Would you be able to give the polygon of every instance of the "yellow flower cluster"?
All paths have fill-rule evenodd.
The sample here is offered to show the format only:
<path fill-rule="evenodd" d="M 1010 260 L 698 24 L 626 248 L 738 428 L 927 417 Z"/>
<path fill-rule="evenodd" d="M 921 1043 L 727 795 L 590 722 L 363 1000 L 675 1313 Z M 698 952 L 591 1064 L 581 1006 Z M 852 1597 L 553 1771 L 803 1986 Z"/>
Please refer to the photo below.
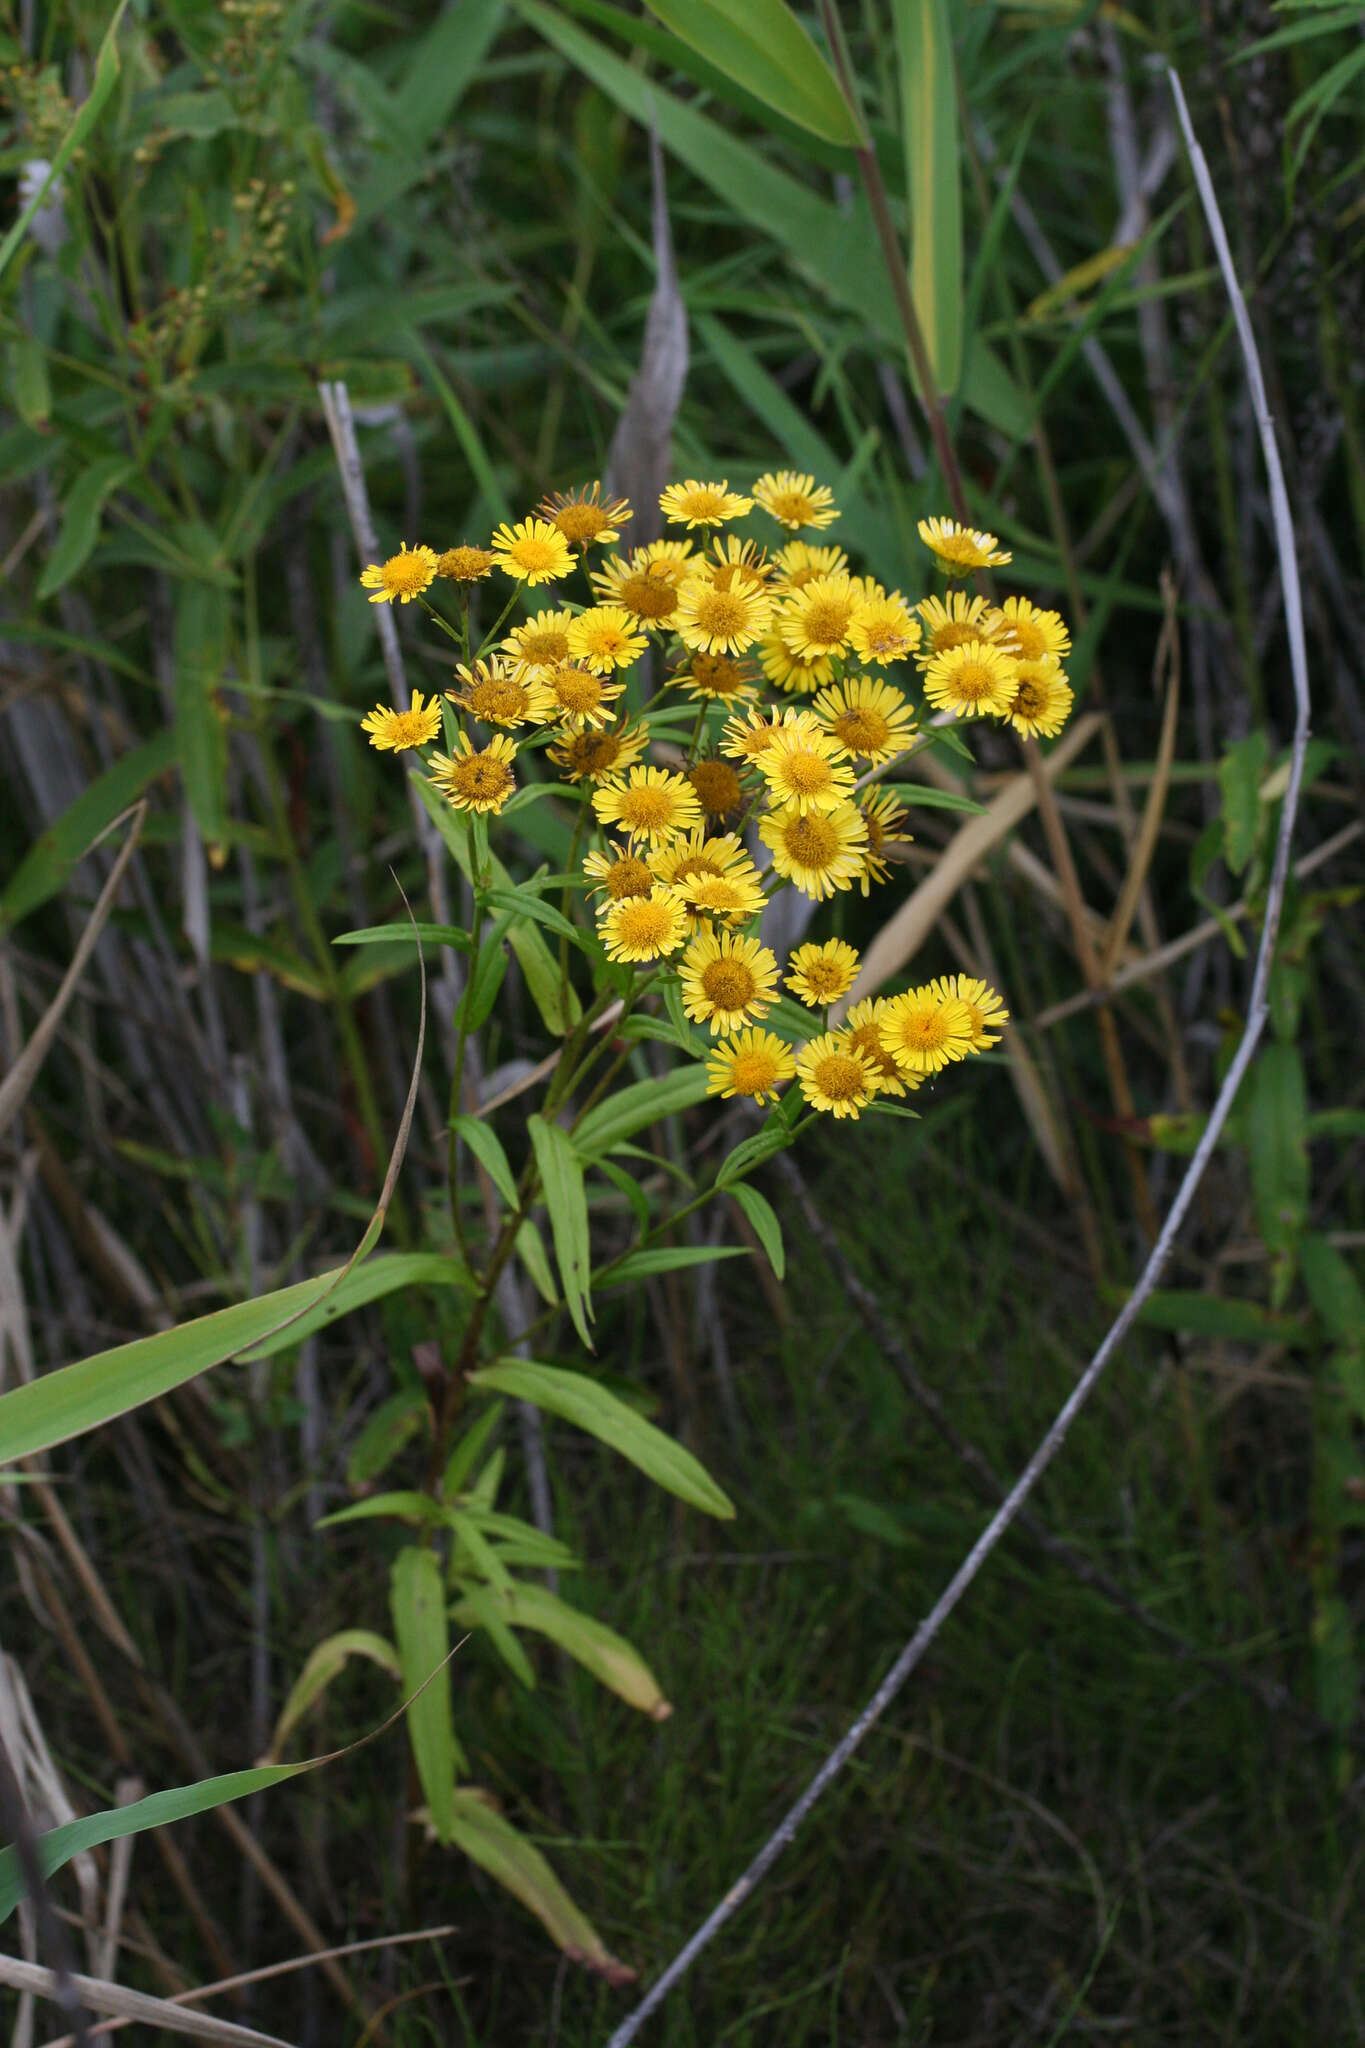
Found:
<path fill-rule="evenodd" d="M 797 945 L 784 967 L 758 934 L 767 901 L 788 884 L 817 903 L 888 879 L 907 818 L 895 791 L 869 785 L 924 741 L 904 678 L 919 670 L 925 704 L 940 715 L 1007 718 L 1024 736 L 1059 731 L 1073 699 L 1061 665 L 1071 646 L 1062 618 L 1016 595 L 1001 601 L 956 590 L 916 602 L 854 571 L 840 546 L 790 536 L 825 530 L 838 516 L 829 487 L 786 469 L 759 476 L 747 492 L 695 477 L 667 487 L 658 503 L 673 536 L 588 561 L 588 550 L 616 545 L 633 512 L 599 487 L 545 498 L 529 518 L 501 525 L 485 546 L 407 547 L 361 575 L 372 602 L 418 603 L 460 648 L 451 689 L 399 712 L 378 705 L 360 723 L 375 748 L 422 752 L 428 784 L 457 812 L 497 815 L 516 791 L 515 759 L 538 750 L 579 801 L 581 821 L 599 841 L 581 862 L 604 956 L 675 990 L 669 1001 L 718 1040 L 707 1061 L 710 1092 L 765 1101 L 794 1079 L 810 1108 L 852 1118 L 881 1095 L 901 1096 L 950 1063 L 995 1043 L 1009 1013 L 985 983 L 960 975 L 854 1004 L 840 1024 L 807 1038 L 792 1002 L 824 1014 L 856 990 L 860 955 L 840 937 Z M 993 537 L 938 518 L 920 523 L 921 536 L 953 576 L 1009 562 Z M 478 647 L 470 639 L 472 589 L 497 571 L 514 585 L 505 611 Z M 782 529 L 776 546 L 718 530 L 753 515 Z M 552 604 L 509 623 L 519 593 L 556 585 Z M 452 623 L 427 594 L 440 582 L 457 586 L 459 617 Z M 586 603 L 558 590 L 582 566 L 592 595 Z"/>

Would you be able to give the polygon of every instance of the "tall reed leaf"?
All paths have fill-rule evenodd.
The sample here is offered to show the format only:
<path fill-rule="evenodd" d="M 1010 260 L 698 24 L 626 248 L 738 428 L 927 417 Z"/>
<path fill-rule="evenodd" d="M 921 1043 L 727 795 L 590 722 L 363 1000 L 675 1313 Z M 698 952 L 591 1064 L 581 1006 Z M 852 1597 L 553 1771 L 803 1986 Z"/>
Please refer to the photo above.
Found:
<path fill-rule="evenodd" d="M 960 162 L 955 64 L 946 0 L 893 0 L 899 65 L 911 228 L 910 285 L 939 394 L 954 392 L 961 377 L 963 340 L 963 254 Z"/>

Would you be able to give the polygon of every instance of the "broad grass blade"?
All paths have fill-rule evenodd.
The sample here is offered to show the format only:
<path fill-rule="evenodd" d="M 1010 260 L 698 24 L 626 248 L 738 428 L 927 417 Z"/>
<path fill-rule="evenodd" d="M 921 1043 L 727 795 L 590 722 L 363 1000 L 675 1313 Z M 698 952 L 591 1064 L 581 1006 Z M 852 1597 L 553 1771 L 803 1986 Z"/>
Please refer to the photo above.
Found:
<path fill-rule="evenodd" d="M 645 0 L 651 11 L 685 42 L 754 97 L 799 126 L 831 142 L 856 148 L 861 136 L 829 66 L 806 31 L 782 0 L 747 0 L 737 8 L 731 0 Z"/>
<path fill-rule="evenodd" d="M 944 396 L 956 390 L 963 370 L 963 250 L 960 149 L 955 62 L 946 0 L 893 0 L 900 79 L 911 229 L 910 285 L 937 388 Z"/>

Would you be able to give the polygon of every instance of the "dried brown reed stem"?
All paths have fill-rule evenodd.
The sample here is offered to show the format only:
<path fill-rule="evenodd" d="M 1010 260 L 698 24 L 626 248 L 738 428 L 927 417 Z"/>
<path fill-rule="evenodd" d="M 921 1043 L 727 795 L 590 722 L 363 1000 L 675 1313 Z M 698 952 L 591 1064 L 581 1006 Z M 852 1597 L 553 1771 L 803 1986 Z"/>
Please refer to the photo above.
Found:
<path fill-rule="evenodd" d="M 908 1680 L 1025 1505 L 1062 1446 L 1071 1427 L 1159 1281 L 1261 1037 L 1268 1015 L 1268 987 L 1289 872 L 1290 852 L 1304 770 L 1311 711 L 1301 597 L 1292 519 L 1257 351 L 1205 160 L 1194 136 L 1178 77 L 1168 66 L 1167 74 L 1232 308 L 1266 466 L 1288 634 L 1295 705 L 1295 722 L 1289 769 L 1244 1029 L 1200 1140 L 1141 1273 L 1125 1305 L 994 1516 L 860 1714 L 738 1880 L 609 2039 L 608 2048 L 626 2048 L 646 2020 L 755 1889 Z"/>

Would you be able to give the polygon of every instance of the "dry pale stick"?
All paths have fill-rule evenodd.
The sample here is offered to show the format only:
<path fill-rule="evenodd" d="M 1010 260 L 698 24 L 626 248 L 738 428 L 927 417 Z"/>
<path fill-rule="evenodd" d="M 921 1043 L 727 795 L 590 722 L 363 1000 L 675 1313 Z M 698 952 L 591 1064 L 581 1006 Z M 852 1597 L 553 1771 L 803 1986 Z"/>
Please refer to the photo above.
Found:
<path fill-rule="evenodd" d="M 1255 344 L 1206 163 L 1192 131 L 1178 77 L 1167 72 L 1223 278 L 1230 298 L 1266 465 L 1286 617 L 1295 704 L 1294 734 L 1271 877 L 1244 1030 L 1203 1134 L 1132 1294 L 1011 1490 L 938 1601 L 897 1658 L 869 1702 L 743 1874 L 611 2037 L 607 2048 L 625 2048 L 716 1935 L 751 1894 L 908 1679 L 1013 1522 L 1063 1444 L 1070 1427 L 1157 1284 L 1260 1039 L 1268 1012 L 1267 991 L 1283 904 L 1309 731 L 1310 707 L 1302 605 L 1290 510 Z"/>

